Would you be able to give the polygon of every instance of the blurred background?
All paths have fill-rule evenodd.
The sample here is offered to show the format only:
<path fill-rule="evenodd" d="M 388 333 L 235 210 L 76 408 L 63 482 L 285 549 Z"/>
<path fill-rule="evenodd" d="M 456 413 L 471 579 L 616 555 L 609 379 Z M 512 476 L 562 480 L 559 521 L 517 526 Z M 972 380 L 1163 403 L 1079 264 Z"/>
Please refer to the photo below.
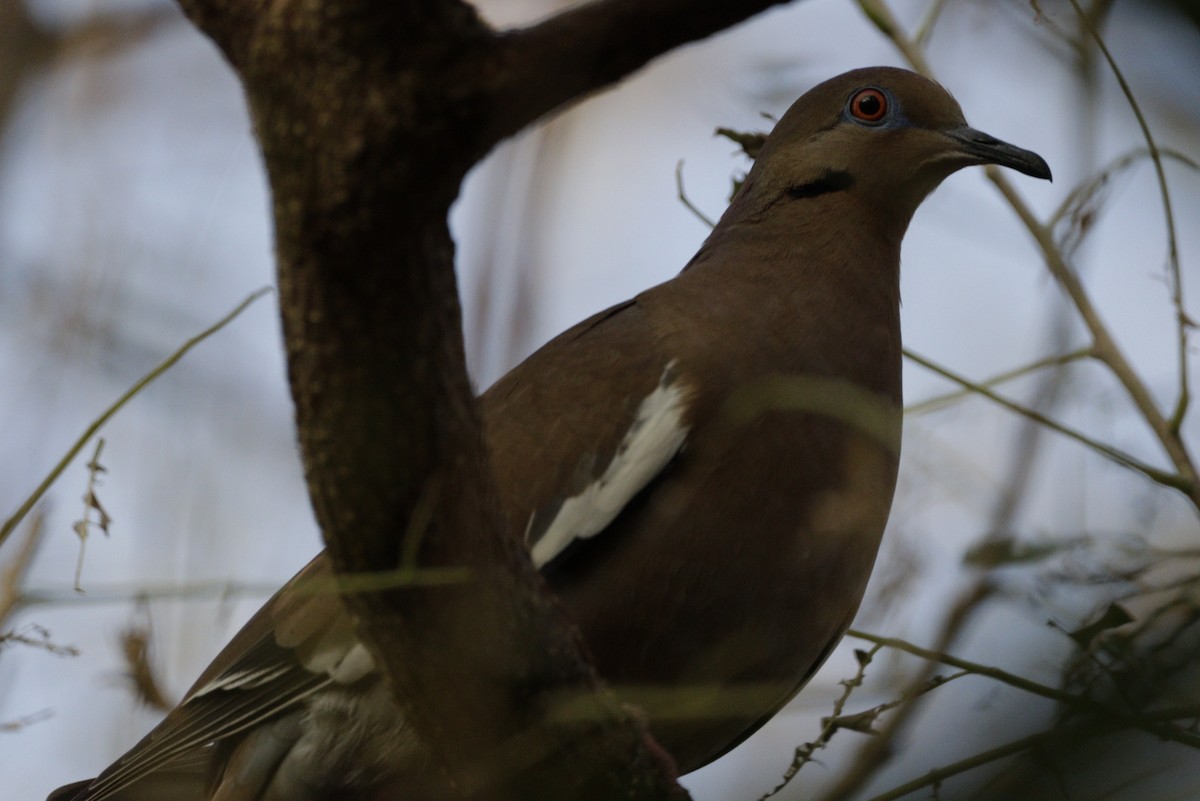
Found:
<path fill-rule="evenodd" d="M 779 798 L 886 798 L 911 788 L 918 798 L 1200 798 L 1196 629 L 1200 614 L 1200 531 L 1196 506 L 1183 494 L 1044 427 L 909 361 L 905 367 L 907 415 L 901 481 L 884 550 L 856 628 L 970 659 L 967 673 L 888 647 L 876 652 L 841 711 L 843 724 L 779 794 Z M 273 283 L 268 191 L 238 83 L 213 46 L 161 0 L 0 0 L 0 513 L 12 514 L 94 419 L 138 378 L 256 289 Z M 95 774 L 145 733 L 250 613 L 320 547 L 301 477 L 272 294 L 192 351 L 103 427 L 102 471 L 89 469 L 97 443 L 87 445 L 0 550 L 0 771 L 4 798 L 36 801 L 57 785 Z M 763 130 L 811 85 L 852 67 L 906 63 L 894 44 L 853 0 L 801 0 L 659 60 L 631 79 L 503 145 L 470 175 L 453 215 L 470 366 L 481 388 L 567 325 L 677 273 L 706 236 L 707 226 L 680 201 L 677 167 L 689 202 L 715 219 L 748 160 L 713 129 Z M 1180 394 L 1180 349 L 1166 216 L 1144 137 L 1117 80 L 1066 0 L 894 0 L 893 12 L 976 127 L 1043 155 L 1054 169 L 1054 184 L 1011 176 L 1018 193 L 1053 235 L 1139 380 L 1169 418 Z M 904 335 L 908 349 L 978 383 L 1047 359 L 1054 363 L 998 385 L 997 391 L 1137 460 L 1170 472 L 1163 448 L 1110 369 L 1077 353 L 1092 342 L 1026 228 L 978 168 L 953 176 L 919 211 L 904 245 Z M 1200 308 L 1200 13 L 1195 2 L 1086 2 L 1162 151 L 1176 228 L 1184 307 Z M 800 745 L 815 742 L 871 642 L 849 638 L 795 703 L 734 753 L 684 780 L 698 800 L 754 799 L 778 786 Z M 1079 710 L 979 674 L 985 665 L 1122 710 L 1120 720 Z M 481 11 L 498 26 L 524 25 L 569 4 L 550 0 L 480 0 Z M 1182 417 L 1180 443 L 1195 450 L 1200 429 L 1195 411 Z M 76 592 L 79 529 L 90 533 Z M 1165 724 L 1182 733 L 1172 743 L 1146 731 Z"/>

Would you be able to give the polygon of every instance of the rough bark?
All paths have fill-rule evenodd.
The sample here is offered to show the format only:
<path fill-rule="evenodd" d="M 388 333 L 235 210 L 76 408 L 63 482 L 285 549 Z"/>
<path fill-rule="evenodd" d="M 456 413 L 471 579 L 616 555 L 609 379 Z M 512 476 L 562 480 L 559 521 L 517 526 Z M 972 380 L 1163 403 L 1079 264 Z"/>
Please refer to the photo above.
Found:
<path fill-rule="evenodd" d="M 654 744 L 637 718 L 608 695 L 583 656 L 577 635 L 547 595 L 521 544 L 505 536 L 481 435 L 479 414 L 466 372 L 447 214 L 466 171 L 501 140 L 557 107 L 621 78 L 663 51 L 727 27 L 781 0 L 726 2 L 691 0 L 611 0 L 584 5 L 529 29 L 499 34 L 487 28 L 471 6 L 455 0 L 179 0 L 190 18 L 217 43 L 243 80 L 272 187 L 281 304 L 291 385 L 310 496 L 335 566 L 349 581 L 344 596 L 360 616 L 360 632 L 386 669 L 397 699 L 442 762 L 448 780 L 464 797 L 585 799 L 681 797 L 671 762 Z M 354 584 L 353 577 L 392 570 L 385 589 Z"/>

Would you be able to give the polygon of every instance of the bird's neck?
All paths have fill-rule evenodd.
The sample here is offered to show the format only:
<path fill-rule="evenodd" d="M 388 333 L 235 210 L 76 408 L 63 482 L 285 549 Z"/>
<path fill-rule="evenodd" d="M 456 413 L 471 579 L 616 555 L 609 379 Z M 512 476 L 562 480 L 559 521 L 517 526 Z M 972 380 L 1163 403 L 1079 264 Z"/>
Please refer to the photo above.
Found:
<path fill-rule="evenodd" d="M 698 289 L 717 281 L 725 293 L 738 297 L 738 304 L 700 314 L 739 315 L 746 319 L 725 321 L 729 325 L 765 328 L 757 343 L 771 343 L 782 352 L 771 354 L 772 364 L 792 363 L 799 368 L 848 379 L 899 402 L 900 388 L 899 262 L 901 241 L 910 215 L 885 216 L 848 192 L 833 192 L 814 197 L 778 200 L 769 208 L 756 208 L 752 203 L 733 204 L 677 283 L 694 283 Z"/>
<path fill-rule="evenodd" d="M 901 243 L 916 206 L 891 197 L 878 198 L 867 187 L 857 185 L 853 177 L 836 171 L 826 171 L 811 182 L 786 188 L 753 186 L 749 181 L 734 199 L 698 255 L 711 247 L 719 247 L 727 240 L 743 248 L 747 238 L 789 246 L 796 250 L 815 251 L 846 260 L 852 255 L 865 255 L 869 261 L 898 266 Z"/>

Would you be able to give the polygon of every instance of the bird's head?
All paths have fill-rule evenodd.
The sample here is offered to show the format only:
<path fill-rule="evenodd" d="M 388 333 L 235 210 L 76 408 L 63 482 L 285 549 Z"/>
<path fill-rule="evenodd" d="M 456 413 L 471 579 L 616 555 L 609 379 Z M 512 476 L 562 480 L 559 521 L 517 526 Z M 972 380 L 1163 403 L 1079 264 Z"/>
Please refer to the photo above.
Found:
<path fill-rule="evenodd" d="M 878 207 L 884 205 L 906 222 L 923 198 L 951 173 L 968 165 L 993 164 L 1008 167 L 1034 177 L 1050 179 L 1051 171 L 1042 157 L 969 127 L 957 102 L 941 85 L 913 72 L 888 66 L 854 70 L 819 84 L 794 102 L 767 139 L 747 182 L 761 203 L 771 204 L 785 196 L 794 199 L 814 198 L 827 194 L 850 192 Z"/>

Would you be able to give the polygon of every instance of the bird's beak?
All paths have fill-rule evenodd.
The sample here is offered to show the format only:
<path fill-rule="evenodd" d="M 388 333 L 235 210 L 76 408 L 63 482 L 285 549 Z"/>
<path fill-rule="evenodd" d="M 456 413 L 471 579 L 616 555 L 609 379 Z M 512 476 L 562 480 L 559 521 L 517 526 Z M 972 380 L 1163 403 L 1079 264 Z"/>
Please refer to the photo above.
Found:
<path fill-rule="evenodd" d="M 987 134 L 964 125 L 943 132 L 958 145 L 960 151 L 982 163 L 989 163 L 1011 168 L 1032 177 L 1052 180 L 1051 170 L 1043 158 L 1031 151 L 1025 150 L 995 138 Z"/>

